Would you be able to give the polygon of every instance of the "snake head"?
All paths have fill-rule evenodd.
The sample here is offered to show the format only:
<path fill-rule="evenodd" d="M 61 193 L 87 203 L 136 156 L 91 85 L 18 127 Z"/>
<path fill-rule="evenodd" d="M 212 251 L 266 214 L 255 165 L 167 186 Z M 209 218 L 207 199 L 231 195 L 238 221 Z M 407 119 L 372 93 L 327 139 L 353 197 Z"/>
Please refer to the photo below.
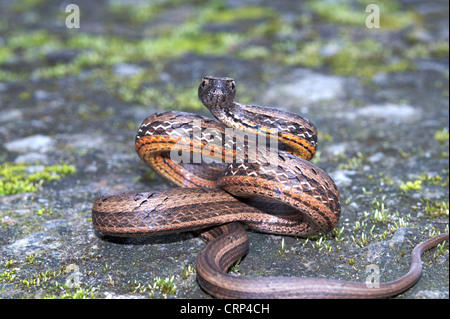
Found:
<path fill-rule="evenodd" d="M 235 82 L 232 78 L 224 77 L 205 76 L 202 80 L 198 90 L 198 94 L 199 98 L 204 105 L 211 111 L 214 116 L 220 115 L 223 111 L 232 107 L 234 103 L 236 88 Z"/>

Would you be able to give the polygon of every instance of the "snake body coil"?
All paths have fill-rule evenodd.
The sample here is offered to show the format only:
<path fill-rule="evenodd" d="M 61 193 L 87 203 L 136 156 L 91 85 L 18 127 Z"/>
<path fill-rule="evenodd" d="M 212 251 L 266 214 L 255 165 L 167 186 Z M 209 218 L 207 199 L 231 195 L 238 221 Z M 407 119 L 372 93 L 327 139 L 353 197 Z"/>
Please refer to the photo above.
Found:
<path fill-rule="evenodd" d="M 202 102 L 221 123 L 198 115 L 180 112 L 164 112 L 151 115 L 141 124 L 136 139 L 136 149 L 140 157 L 159 174 L 180 187 L 163 191 L 143 192 L 129 192 L 100 196 L 94 203 L 92 218 L 94 227 L 101 232 L 116 236 L 144 236 L 203 229 L 202 238 L 208 242 L 197 258 L 197 272 L 200 285 L 208 292 L 218 297 L 241 298 L 287 298 L 310 297 L 320 298 L 385 297 L 397 294 L 412 286 L 420 277 L 421 271 L 420 255 L 425 250 L 448 238 L 447 234 L 425 242 L 413 251 L 411 272 L 398 280 L 381 285 L 382 288 L 370 289 L 363 284 L 331 280 L 303 278 L 239 278 L 227 274 L 227 270 L 233 262 L 248 252 L 248 237 L 241 224 L 263 232 L 300 236 L 305 236 L 327 232 L 334 228 L 339 220 L 341 207 L 338 189 L 330 177 L 322 170 L 308 161 L 314 156 L 317 142 L 317 131 L 312 123 L 299 115 L 270 108 L 240 104 L 234 101 L 236 88 L 235 80 L 228 78 L 204 77 L 199 87 L 199 97 Z"/>

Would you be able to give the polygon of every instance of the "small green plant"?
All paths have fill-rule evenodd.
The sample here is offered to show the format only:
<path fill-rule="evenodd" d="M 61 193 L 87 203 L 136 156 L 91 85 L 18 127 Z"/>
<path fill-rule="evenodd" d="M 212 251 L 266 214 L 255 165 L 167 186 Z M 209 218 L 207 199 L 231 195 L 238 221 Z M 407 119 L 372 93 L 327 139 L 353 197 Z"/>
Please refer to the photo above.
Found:
<path fill-rule="evenodd" d="M 448 128 L 442 128 L 444 129 L 437 130 L 434 135 L 434 139 L 438 141 L 440 143 L 444 143 L 449 141 L 449 132 Z"/>
<path fill-rule="evenodd" d="M 174 276 L 173 276 L 170 278 L 161 279 L 160 277 L 156 277 L 154 280 L 153 286 L 153 290 L 158 290 L 164 295 L 176 294 L 177 288 L 174 282 Z"/>
<path fill-rule="evenodd" d="M 36 260 L 37 254 L 31 254 L 33 255 L 28 255 L 25 257 L 25 261 L 26 260 L 24 264 L 27 265 L 31 265 L 35 264 Z"/>
<path fill-rule="evenodd" d="M 92 290 L 92 287 L 90 287 L 86 289 L 84 288 L 77 288 L 73 293 L 67 292 L 60 297 L 63 299 L 91 299 L 96 297 Z"/>
<path fill-rule="evenodd" d="M 377 225 L 373 225 L 369 231 L 369 234 L 374 238 L 378 237 L 377 236 L 376 234 L 375 236 L 373 232 L 376 226 Z"/>
<path fill-rule="evenodd" d="M 36 211 L 36 213 L 37 216 L 47 215 L 50 216 L 54 214 L 53 210 L 48 208 L 42 208 Z"/>
<path fill-rule="evenodd" d="M 449 199 L 441 201 L 442 200 L 422 200 L 422 201 L 425 205 L 425 213 L 433 218 L 448 217 L 449 215 Z"/>
<path fill-rule="evenodd" d="M 10 270 L 12 271 L 5 271 L 2 273 L 0 273 L 0 283 L 8 283 L 13 282 L 16 277 L 16 273 L 15 269 Z"/>
<path fill-rule="evenodd" d="M 416 180 L 412 181 L 401 182 L 399 186 L 402 190 L 406 193 L 411 190 L 421 190 L 423 185 L 425 184 L 432 185 L 439 185 L 443 187 L 447 187 L 448 183 L 447 181 L 443 181 L 443 177 L 442 176 L 438 174 L 434 176 L 430 176 L 426 173 L 422 173 Z"/>
<path fill-rule="evenodd" d="M 345 228 L 344 226 L 340 228 L 334 228 L 331 233 L 335 240 L 339 242 L 344 240 L 342 236 Z"/>
<path fill-rule="evenodd" d="M 174 282 L 174 275 L 170 278 L 161 279 L 160 277 L 153 278 L 153 284 L 143 284 L 135 280 L 133 282 L 129 282 L 130 286 L 129 290 L 133 293 L 149 293 L 153 297 L 157 291 L 166 297 L 171 294 L 176 294 L 177 288 Z"/>
<path fill-rule="evenodd" d="M 281 245 L 281 250 L 279 250 L 279 254 L 282 256 L 285 256 L 286 252 L 286 247 L 285 243 L 284 238 L 282 238 Z"/>
<path fill-rule="evenodd" d="M 191 265 L 185 266 L 187 265 L 183 265 L 183 277 L 181 278 L 186 279 L 192 274 L 195 274 L 195 270 Z"/>
<path fill-rule="evenodd" d="M 386 206 L 385 201 L 385 196 L 383 196 L 381 200 L 381 201 L 376 198 L 372 200 L 371 204 L 373 208 L 371 216 L 371 219 L 375 222 L 379 222 L 384 224 L 388 223 L 389 220 L 391 216 L 391 214 L 388 207 Z"/>
<path fill-rule="evenodd" d="M 360 238 L 356 238 L 356 237 L 352 235 L 351 237 L 353 242 L 359 246 L 362 247 L 366 246 L 368 243 L 368 239 L 367 235 L 363 232 L 362 231 Z"/>
<path fill-rule="evenodd" d="M 106 274 L 106 272 L 112 269 L 112 267 L 106 263 L 105 264 L 105 265 L 103 269 L 103 273 Z"/>
<path fill-rule="evenodd" d="M 439 255 L 445 256 L 445 252 L 446 252 L 444 248 L 446 247 L 444 246 L 448 243 L 445 241 L 437 245 L 438 252 L 438 256 Z"/>
<path fill-rule="evenodd" d="M 131 282 L 129 282 L 129 291 L 132 293 L 144 293 L 150 290 L 151 285 L 145 285 L 135 280 Z"/>
<path fill-rule="evenodd" d="M 410 190 L 421 190 L 423 181 L 419 179 L 418 179 L 414 181 L 408 181 L 400 183 L 400 189 L 401 189 L 406 193 Z"/>
<path fill-rule="evenodd" d="M 236 260 L 230 268 L 230 272 L 235 274 L 239 273 L 239 268 L 241 261 L 242 263 L 242 258 L 240 258 Z"/>
<path fill-rule="evenodd" d="M 25 279 L 21 279 L 19 280 L 19 284 L 24 288 L 29 288 L 35 286 L 40 286 L 51 281 L 52 280 L 62 275 L 62 272 L 57 270 L 52 271 L 50 270 L 46 270 L 48 271 L 38 273 L 33 275 L 29 278 Z"/>
<path fill-rule="evenodd" d="M 404 227 L 406 227 L 410 224 L 403 218 L 398 218 L 398 219 L 392 222 L 392 224 L 390 224 L 389 229 L 392 233 L 398 230 L 398 229 Z"/>
<path fill-rule="evenodd" d="M 356 169 L 360 168 L 362 164 L 366 161 L 367 156 L 361 153 L 362 152 L 357 152 L 356 156 L 349 158 L 346 163 L 339 164 L 338 168 L 341 169 Z"/>

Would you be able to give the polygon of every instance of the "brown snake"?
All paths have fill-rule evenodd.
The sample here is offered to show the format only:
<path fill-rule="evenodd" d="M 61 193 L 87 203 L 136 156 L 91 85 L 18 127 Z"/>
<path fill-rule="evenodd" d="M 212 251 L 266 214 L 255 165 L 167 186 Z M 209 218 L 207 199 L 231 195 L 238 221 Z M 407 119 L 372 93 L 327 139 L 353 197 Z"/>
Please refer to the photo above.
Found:
<path fill-rule="evenodd" d="M 408 273 L 395 281 L 380 284 L 380 288 L 367 288 L 367 284 L 325 279 L 287 277 L 265 278 L 246 278 L 229 275 L 227 271 L 232 264 L 248 252 L 249 244 L 247 234 L 241 224 L 258 231 L 296 236 L 306 236 L 327 232 L 335 227 L 340 216 L 340 199 L 338 189 L 330 177 L 318 167 L 308 162 L 314 156 L 317 140 L 317 132 L 313 124 L 299 115 L 270 108 L 240 104 L 234 101 L 236 88 L 235 80 L 229 78 L 204 77 L 199 87 L 199 97 L 202 102 L 221 123 L 198 115 L 180 112 L 164 112 L 151 115 L 141 124 L 136 139 L 136 149 L 140 157 L 159 174 L 180 187 L 162 191 L 142 192 L 128 192 L 100 196 L 94 203 L 92 218 L 95 229 L 112 236 L 145 236 L 204 229 L 202 237 L 207 243 L 196 259 L 198 280 L 203 289 L 215 296 L 226 298 L 379 298 L 397 295 L 414 285 L 420 279 L 422 268 L 420 257 L 423 252 L 448 239 L 448 233 L 434 237 L 416 246 L 411 254 L 411 266 Z M 266 137 L 281 143 L 275 154 Z M 252 150 L 252 135 L 264 141 Z M 245 132 L 246 136 L 238 135 L 238 131 Z M 232 133 L 226 127 L 235 129 Z"/>

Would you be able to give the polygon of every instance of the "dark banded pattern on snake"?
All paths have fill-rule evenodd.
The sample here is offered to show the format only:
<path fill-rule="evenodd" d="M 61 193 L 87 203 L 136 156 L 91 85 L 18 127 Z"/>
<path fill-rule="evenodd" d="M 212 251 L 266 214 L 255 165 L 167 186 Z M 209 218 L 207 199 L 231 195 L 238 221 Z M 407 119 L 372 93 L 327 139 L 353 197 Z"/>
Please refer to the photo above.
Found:
<path fill-rule="evenodd" d="M 300 236 L 306 236 L 331 230 L 337 223 L 340 216 L 340 202 L 338 189 L 326 173 L 316 166 L 301 158 L 311 159 L 315 153 L 317 142 L 317 130 L 309 121 L 298 115 L 269 108 L 239 104 L 234 101 L 235 91 L 235 81 L 229 78 L 204 77 L 199 89 L 199 98 L 203 103 L 222 124 L 194 114 L 179 112 L 157 113 L 144 120 L 136 137 L 136 149 L 140 157 L 157 172 L 176 185 L 196 188 L 177 188 L 169 190 L 150 192 L 131 192 L 102 196 L 97 199 L 93 208 L 93 222 L 96 229 L 115 236 L 156 235 L 166 233 L 201 229 L 226 224 L 205 232 L 202 237 L 210 241 L 198 256 L 197 269 L 199 282 L 206 291 L 221 297 L 304 297 L 301 285 L 293 290 L 289 288 L 293 278 L 276 278 L 278 289 L 269 289 L 274 279 L 244 279 L 249 284 L 239 288 L 229 289 L 236 282 L 225 272 L 231 260 L 242 257 L 248 250 L 248 238 L 240 223 L 263 232 Z M 173 148 L 188 147 L 191 163 L 195 154 L 205 154 L 218 161 L 245 153 L 246 160 L 250 154 L 233 139 L 227 138 L 224 125 L 253 134 L 273 133 L 282 146 L 276 156 L 279 164 L 275 167 L 263 161 L 267 153 L 261 151 L 257 161 L 233 162 L 226 166 L 217 163 L 181 164 L 173 160 Z M 312 294 L 311 297 L 350 297 L 344 292 L 335 291 L 330 294 L 334 281 L 327 283 L 322 280 L 308 279 L 318 283 L 317 290 L 328 294 Z M 371 292 L 363 289 L 358 296 L 363 297 L 376 296 Z M 263 284 L 252 292 L 251 282 Z M 195 134 L 195 130 L 202 132 L 209 129 L 209 135 Z M 226 262 L 221 262 L 226 255 Z"/>

